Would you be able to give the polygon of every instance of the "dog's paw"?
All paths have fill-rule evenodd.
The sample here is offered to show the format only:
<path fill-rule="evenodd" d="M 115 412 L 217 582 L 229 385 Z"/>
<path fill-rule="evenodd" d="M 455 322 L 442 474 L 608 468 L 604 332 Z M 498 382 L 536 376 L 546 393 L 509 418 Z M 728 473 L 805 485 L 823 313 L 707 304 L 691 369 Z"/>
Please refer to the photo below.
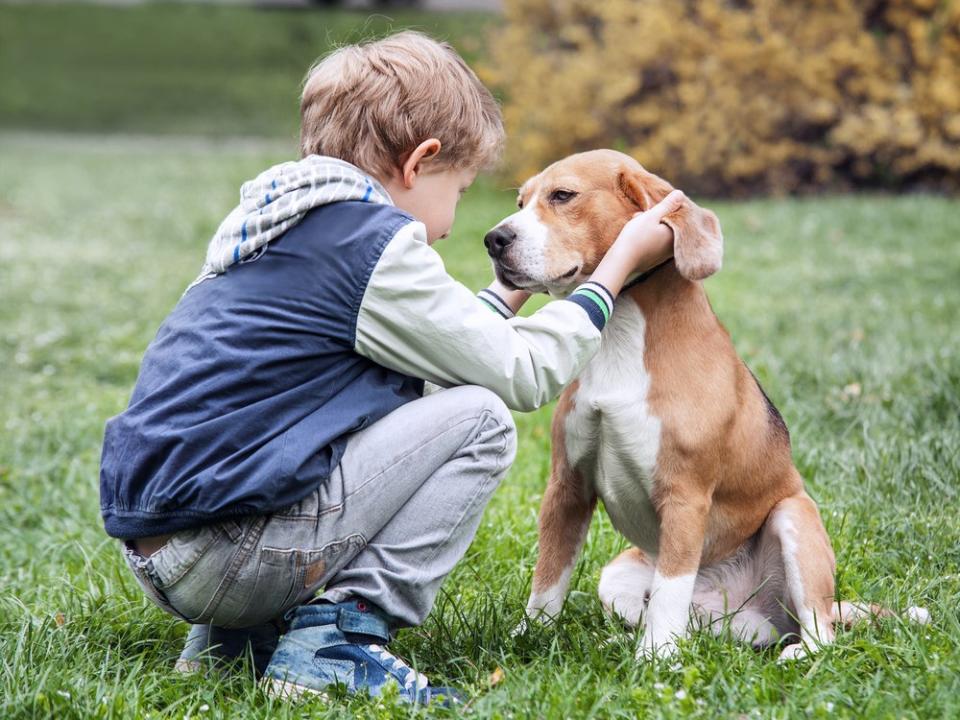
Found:
<path fill-rule="evenodd" d="M 528 620 L 525 616 L 510 632 L 510 637 L 514 638 L 525 635 L 529 630 L 529 624 Z"/>
<path fill-rule="evenodd" d="M 776 663 L 785 663 L 803 659 L 810 653 L 802 643 L 796 643 L 785 647 L 781 652 Z"/>
<path fill-rule="evenodd" d="M 607 637 L 599 642 L 598 648 L 602 650 L 613 649 L 623 650 L 624 649 L 633 649 L 635 646 L 635 636 L 631 633 L 617 633 Z"/>
<path fill-rule="evenodd" d="M 538 608 L 527 608 L 525 615 L 510 633 L 511 637 L 515 637 L 523 635 L 529 632 L 533 623 L 542 626 L 547 626 L 551 624 L 555 621 L 555 617 L 547 613 L 544 609 Z"/>
<path fill-rule="evenodd" d="M 930 621 L 930 614 L 928 610 L 922 607 L 912 606 L 906 610 L 906 617 L 912 621 L 921 624 L 928 624 Z"/>
<path fill-rule="evenodd" d="M 640 644 L 636 653 L 636 659 L 640 661 L 648 661 L 658 659 L 666 659 L 676 654 L 678 650 L 677 639 L 674 635 L 668 635 L 659 637 L 648 628 L 641 639 Z"/>

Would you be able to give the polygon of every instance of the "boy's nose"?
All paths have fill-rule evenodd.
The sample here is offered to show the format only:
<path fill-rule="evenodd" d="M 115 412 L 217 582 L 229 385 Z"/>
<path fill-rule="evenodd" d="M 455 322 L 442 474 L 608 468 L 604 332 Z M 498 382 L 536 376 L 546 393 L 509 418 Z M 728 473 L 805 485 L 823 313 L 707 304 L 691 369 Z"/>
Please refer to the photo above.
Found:
<path fill-rule="evenodd" d="M 506 248 L 516 240 L 516 232 L 508 226 L 502 225 L 494 228 L 485 235 L 484 240 L 484 244 L 486 247 L 489 255 L 493 258 L 497 258 L 501 256 Z"/>

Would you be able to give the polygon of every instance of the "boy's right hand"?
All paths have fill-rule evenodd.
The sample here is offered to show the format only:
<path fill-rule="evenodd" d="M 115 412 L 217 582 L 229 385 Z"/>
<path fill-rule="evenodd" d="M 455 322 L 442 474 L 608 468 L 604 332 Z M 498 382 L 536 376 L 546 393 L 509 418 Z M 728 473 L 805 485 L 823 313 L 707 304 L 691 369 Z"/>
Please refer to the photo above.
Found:
<path fill-rule="evenodd" d="M 687 197 L 681 190 L 674 190 L 647 211 L 637 213 L 623 227 L 614 245 L 626 245 L 625 252 L 628 258 L 633 257 L 631 272 L 646 272 L 672 257 L 674 250 L 673 244 L 674 240 L 672 229 L 662 221 L 666 215 L 678 209 Z"/>
<path fill-rule="evenodd" d="M 495 294 L 511 309 L 514 314 L 517 314 L 524 303 L 531 297 L 532 293 L 528 291 L 520 289 L 511 289 L 501 284 L 498 280 L 494 279 L 494 281 L 486 288 Z"/>
<path fill-rule="evenodd" d="M 615 295 L 619 293 L 628 276 L 637 273 L 641 273 L 653 268 L 673 256 L 673 230 L 662 222 L 663 218 L 680 207 L 686 198 L 682 191 L 674 190 L 649 209 L 636 215 L 627 222 L 590 279 L 605 286 Z"/>

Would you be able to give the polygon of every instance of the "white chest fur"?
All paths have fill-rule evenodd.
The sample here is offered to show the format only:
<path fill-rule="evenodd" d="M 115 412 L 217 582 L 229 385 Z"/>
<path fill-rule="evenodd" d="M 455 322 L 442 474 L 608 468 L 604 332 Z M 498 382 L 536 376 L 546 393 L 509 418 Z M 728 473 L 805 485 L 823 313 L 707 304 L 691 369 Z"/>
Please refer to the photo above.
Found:
<path fill-rule="evenodd" d="M 652 484 L 660 443 L 661 421 L 651 413 L 647 401 L 651 381 L 644 365 L 645 320 L 639 307 L 629 296 L 618 298 L 612 318 L 604 330 L 601 349 L 580 376 L 573 409 L 566 418 L 565 435 L 568 460 L 595 489 L 614 525 L 627 539 L 651 555 L 656 555 L 659 525 L 651 500 Z"/>

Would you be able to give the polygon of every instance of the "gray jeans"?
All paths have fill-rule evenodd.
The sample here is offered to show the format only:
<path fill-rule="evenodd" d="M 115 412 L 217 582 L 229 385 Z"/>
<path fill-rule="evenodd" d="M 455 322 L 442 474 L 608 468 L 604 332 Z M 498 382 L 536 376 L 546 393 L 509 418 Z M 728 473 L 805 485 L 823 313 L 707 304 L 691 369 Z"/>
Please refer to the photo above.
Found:
<path fill-rule="evenodd" d="M 398 627 L 421 624 L 431 608 L 441 583 L 470 545 L 486 504 L 515 457 L 516 433 L 511 415 L 501 400 L 487 389 L 462 385 L 410 402 L 350 437 L 344 456 L 332 476 L 301 501 L 271 515 L 252 516 L 177 533 L 150 557 L 142 557 L 127 543 L 123 548 L 129 565 L 148 596 L 163 609 L 188 622 L 230 628 L 250 627 L 279 618 L 288 610 L 313 598 L 322 587 L 322 597 L 336 603 L 354 595 L 365 598 L 393 617 Z"/>

